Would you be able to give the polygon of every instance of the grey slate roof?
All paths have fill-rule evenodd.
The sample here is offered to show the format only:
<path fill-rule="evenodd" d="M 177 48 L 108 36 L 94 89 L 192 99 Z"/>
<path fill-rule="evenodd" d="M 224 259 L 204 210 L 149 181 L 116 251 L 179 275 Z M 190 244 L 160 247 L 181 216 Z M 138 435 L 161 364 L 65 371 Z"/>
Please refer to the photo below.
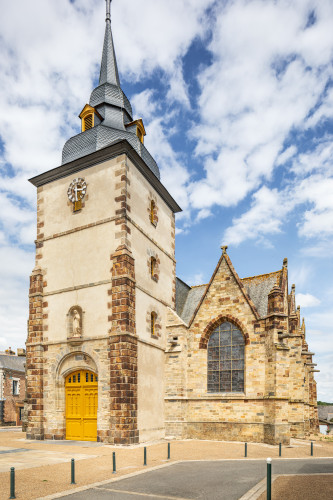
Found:
<path fill-rule="evenodd" d="M 318 405 L 318 417 L 321 419 L 326 420 L 330 420 L 332 417 L 333 419 L 333 405 Z"/>
<path fill-rule="evenodd" d="M 66 143 L 63 149 L 63 158 L 62 165 L 66 164 L 102 149 L 123 140 L 127 140 L 143 160 L 156 177 L 160 180 L 160 173 L 156 162 L 136 135 L 125 131 L 122 131 L 107 127 L 101 124 L 69 139 Z"/>
<path fill-rule="evenodd" d="M 188 294 L 191 289 L 191 287 L 177 277 L 176 280 L 176 311 L 179 316 L 181 316 L 184 307 Z"/>
<path fill-rule="evenodd" d="M 25 356 L 19 356 L 0 354 L 0 368 L 2 368 L 24 373 L 25 371 L 24 365 L 26 361 L 26 360 Z"/>
<path fill-rule="evenodd" d="M 207 285 L 203 285 L 194 287 L 190 287 L 177 277 L 176 282 L 176 309 L 177 313 L 186 324 L 188 324 L 192 317 L 194 312 L 200 301 L 206 289 Z"/>
<path fill-rule="evenodd" d="M 281 271 L 277 271 L 269 274 L 262 275 L 241 279 L 242 282 L 249 296 L 252 300 L 260 316 L 263 317 L 267 315 L 268 297 L 269 292 L 271 291 L 275 284 L 279 284 L 281 275 Z M 176 309 L 177 313 L 186 324 L 188 324 L 205 292 L 207 285 L 203 285 L 192 287 L 190 287 L 177 277 L 176 284 Z"/>
<path fill-rule="evenodd" d="M 136 135 L 136 127 L 125 127 L 133 121 L 131 104 L 121 88 L 111 28 L 110 7 L 110 1 L 106 0 L 106 23 L 103 50 L 101 64 L 99 84 L 92 92 L 90 98 L 90 105 L 97 110 L 102 119 L 102 124 L 96 122 L 94 127 L 83 132 L 71 138 L 65 143 L 62 154 L 62 165 L 66 164 L 90 154 L 112 144 L 125 139 L 130 143 L 157 178 L 160 179 L 160 173 L 156 162 Z"/>
<path fill-rule="evenodd" d="M 241 279 L 241 280 L 248 294 L 252 300 L 260 316 L 263 317 L 267 315 L 268 299 L 268 294 L 276 284 L 279 285 L 280 281 L 281 271 L 277 271 L 269 274 L 261 275 L 248 278 Z"/>

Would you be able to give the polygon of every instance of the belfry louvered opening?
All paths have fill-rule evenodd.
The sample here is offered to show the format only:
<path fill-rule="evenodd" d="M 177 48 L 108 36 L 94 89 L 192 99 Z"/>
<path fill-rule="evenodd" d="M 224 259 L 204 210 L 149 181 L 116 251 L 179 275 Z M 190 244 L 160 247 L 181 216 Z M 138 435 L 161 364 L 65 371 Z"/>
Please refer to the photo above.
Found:
<path fill-rule="evenodd" d="M 84 131 L 89 129 L 93 127 L 93 116 L 91 113 L 84 118 Z"/>

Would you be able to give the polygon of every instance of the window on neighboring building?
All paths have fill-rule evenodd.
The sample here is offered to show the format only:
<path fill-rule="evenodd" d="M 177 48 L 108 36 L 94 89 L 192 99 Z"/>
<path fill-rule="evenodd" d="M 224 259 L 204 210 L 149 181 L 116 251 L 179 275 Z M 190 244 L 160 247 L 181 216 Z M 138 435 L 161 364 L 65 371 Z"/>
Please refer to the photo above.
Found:
<path fill-rule="evenodd" d="M 152 312 L 151 315 L 151 335 L 154 336 L 156 335 L 156 322 L 157 314 L 154 312 Z"/>
<path fill-rule="evenodd" d="M 19 393 L 19 382 L 17 380 L 13 380 L 12 383 L 12 391 L 13 395 L 18 395 Z"/>
<path fill-rule="evenodd" d="M 224 322 L 215 329 L 211 335 L 208 344 L 207 354 L 208 358 L 208 392 L 244 392 L 244 365 L 245 343 L 243 334 L 236 326 L 229 322 Z"/>

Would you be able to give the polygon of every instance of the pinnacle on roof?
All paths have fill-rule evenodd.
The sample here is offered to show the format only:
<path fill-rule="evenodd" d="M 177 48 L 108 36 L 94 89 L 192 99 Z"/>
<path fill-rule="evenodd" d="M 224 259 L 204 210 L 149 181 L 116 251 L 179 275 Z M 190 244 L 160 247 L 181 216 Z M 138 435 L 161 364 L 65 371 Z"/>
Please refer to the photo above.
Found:
<path fill-rule="evenodd" d="M 111 0 L 106 0 L 106 22 L 104 42 L 99 81 L 99 86 L 105 83 L 109 83 L 120 87 L 120 83 L 118 70 L 113 41 L 111 26 Z"/>

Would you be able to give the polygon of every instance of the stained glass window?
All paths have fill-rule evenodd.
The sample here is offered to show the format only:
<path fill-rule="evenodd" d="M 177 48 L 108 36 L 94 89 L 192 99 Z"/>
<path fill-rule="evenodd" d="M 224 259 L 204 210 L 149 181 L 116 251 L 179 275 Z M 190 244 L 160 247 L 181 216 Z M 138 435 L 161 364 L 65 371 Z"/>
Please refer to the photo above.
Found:
<path fill-rule="evenodd" d="M 244 392 L 244 354 L 245 344 L 242 332 L 234 325 L 228 322 L 224 322 L 215 329 L 211 335 L 208 344 L 207 354 L 208 358 L 208 392 Z"/>

